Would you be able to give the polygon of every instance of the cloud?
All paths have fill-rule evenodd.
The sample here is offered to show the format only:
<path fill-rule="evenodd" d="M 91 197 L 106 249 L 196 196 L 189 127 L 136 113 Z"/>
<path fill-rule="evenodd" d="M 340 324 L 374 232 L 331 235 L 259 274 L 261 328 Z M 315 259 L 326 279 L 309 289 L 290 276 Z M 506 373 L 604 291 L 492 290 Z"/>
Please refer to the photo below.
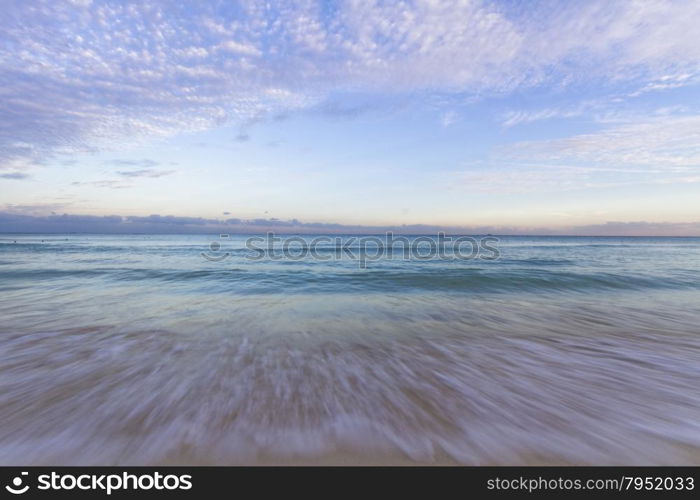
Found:
<path fill-rule="evenodd" d="M 76 186 L 91 186 L 103 188 L 116 189 L 125 189 L 131 187 L 132 184 L 117 180 L 98 180 L 96 181 L 76 181 L 71 183 L 71 185 Z"/>
<path fill-rule="evenodd" d="M 649 92 L 660 91 L 677 88 L 697 83 L 699 75 L 688 73 L 681 73 L 683 74 L 669 75 L 664 75 L 658 78 L 656 81 L 652 81 L 646 84 L 641 88 L 629 94 L 630 97 L 636 97 Z"/>
<path fill-rule="evenodd" d="M 455 111 L 448 111 L 444 113 L 443 113 L 441 117 L 441 124 L 445 129 L 453 124 L 458 120 L 459 116 Z"/>
<path fill-rule="evenodd" d="M 24 215 L 31 216 L 35 215 L 39 216 L 51 213 L 57 211 L 66 210 L 70 205 L 70 203 L 65 203 L 58 202 L 54 203 L 19 204 L 5 204 L 4 209 L 5 213 L 16 215 Z"/>
<path fill-rule="evenodd" d="M 253 56 L 260 56 L 263 52 L 255 46 L 251 44 L 247 43 L 243 43 L 232 40 L 226 40 L 220 44 L 217 48 L 224 51 L 229 52 L 236 54 L 248 55 Z"/>
<path fill-rule="evenodd" d="M 20 172 L 12 172 L 8 173 L 0 173 L 0 178 L 4 179 L 21 180 L 30 178 L 30 175 Z"/>
<path fill-rule="evenodd" d="M 526 124 L 538 121 L 559 118 L 570 118 L 583 115 L 585 109 L 585 105 L 579 105 L 573 108 L 550 108 L 535 110 L 527 110 L 509 111 L 502 117 L 502 126 L 508 128 L 522 124 Z"/>
<path fill-rule="evenodd" d="M 488 164 L 479 168 L 456 172 L 452 187 L 490 193 L 502 193 L 554 192 L 585 189 L 608 188 L 636 185 L 688 184 L 700 183 L 700 115 L 690 114 L 683 115 L 659 113 L 655 116 L 642 118 L 630 117 L 604 123 L 599 131 L 557 139 L 520 142 L 503 146 L 494 153 Z"/>
<path fill-rule="evenodd" d="M 144 169 L 139 170 L 125 171 L 118 171 L 117 174 L 125 177 L 134 178 L 138 177 L 155 178 L 171 175 L 176 172 L 173 170 L 166 170 Z"/>
<path fill-rule="evenodd" d="M 44 206 L 22 207 L 8 205 L 0 214 L 0 233 L 25 232 L 48 233 L 66 233 L 70 232 L 97 233 L 214 234 L 224 233 L 239 234 L 263 234 L 270 231 L 282 234 L 381 234 L 389 231 L 399 234 L 436 234 L 441 231 L 451 234 L 544 235 L 657 236 L 700 236 L 700 222 L 677 223 L 673 222 L 607 222 L 603 224 L 552 228 L 546 227 L 468 226 L 446 226 L 417 224 L 393 226 L 346 225 L 337 223 L 304 222 L 296 219 L 282 220 L 275 218 L 261 218 L 248 220 L 237 218 L 220 219 L 153 214 L 148 216 L 122 216 L 116 215 L 102 216 L 71 214 L 53 215 L 42 215 L 35 212 L 55 207 Z"/>
<path fill-rule="evenodd" d="M 135 167 L 149 168 L 154 167 L 159 165 L 159 162 L 149 159 L 134 160 L 130 159 L 115 159 L 110 161 L 107 163 L 118 166 Z"/>
<path fill-rule="evenodd" d="M 531 2 L 524 8 L 513 2 L 450 1 L 434 2 L 344 2 L 330 5 L 308 1 L 259 3 L 198 2 L 184 7 L 168 0 L 111 2 L 51 0 L 5 0 L 1 15 L 0 41 L 5 48 L 0 57 L 0 166 L 15 169 L 42 162 L 50 155 L 109 149 L 128 138 L 133 142 L 215 127 L 230 121 L 245 122 L 259 116 L 273 116 L 312 107 L 346 91 L 386 94 L 419 92 L 458 93 L 473 95 L 501 94 L 528 87 L 627 84 L 644 92 L 695 83 L 700 75 L 700 32 L 695 28 L 700 15 L 700 3 L 692 0 L 629 2 Z"/>
<path fill-rule="evenodd" d="M 507 158 L 526 158 L 530 161 L 535 160 L 563 162 L 568 161 L 584 162 L 589 165 L 628 166 L 663 166 L 666 171 L 685 171 L 684 167 L 700 167 L 700 115 L 663 116 L 638 122 L 616 124 L 594 133 L 576 135 L 569 138 L 519 143 L 503 149 Z"/>
<path fill-rule="evenodd" d="M 132 180 L 140 178 L 149 178 L 153 179 L 171 175 L 175 173 L 175 170 L 166 170 L 150 168 L 143 168 L 136 170 L 120 170 L 115 173 L 122 178 L 112 179 L 105 179 L 90 181 L 75 181 L 70 184 L 74 186 L 90 186 L 113 189 L 125 189 L 133 186 Z M 157 165 L 160 163 L 150 160 L 114 160 L 109 162 L 111 164 L 129 166 L 136 166 Z"/>
<path fill-rule="evenodd" d="M 209 219 L 198 217 L 181 217 L 169 215 L 165 216 L 159 215 L 152 215 L 148 216 L 129 216 L 124 219 L 128 222 L 155 224 L 180 225 L 196 225 L 198 226 L 210 224 L 219 224 L 220 221 L 213 219 Z"/>

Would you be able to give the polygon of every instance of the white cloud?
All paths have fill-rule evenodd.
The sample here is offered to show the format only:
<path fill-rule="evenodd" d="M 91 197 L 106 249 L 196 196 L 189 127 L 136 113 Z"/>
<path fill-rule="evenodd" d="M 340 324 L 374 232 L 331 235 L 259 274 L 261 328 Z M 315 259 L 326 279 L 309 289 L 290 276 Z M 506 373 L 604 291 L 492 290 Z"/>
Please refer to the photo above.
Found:
<path fill-rule="evenodd" d="M 509 4 L 474 1 L 406 2 L 351 1 L 327 6 L 311 1 L 231 4 L 202 1 L 185 7 L 167 0 L 115 3 L 57 0 L 5 0 L 0 15 L 0 40 L 7 49 L 0 54 L 0 167 L 18 169 L 18 162 L 33 163 L 53 153 L 106 147 L 123 138 L 146 138 L 214 127 L 231 120 L 247 121 L 261 115 L 318 104 L 327 95 L 345 90 L 372 92 L 408 92 L 416 90 L 490 94 L 539 85 L 566 85 L 577 82 L 633 82 L 642 92 L 693 83 L 700 74 L 700 1 L 682 1 L 530 3 L 525 10 Z M 510 124 L 541 118 L 521 115 L 505 119 Z"/>
<path fill-rule="evenodd" d="M 221 50 L 229 52 L 236 54 L 241 54 L 255 56 L 259 56 L 263 53 L 260 50 L 251 44 L 249 44 L 232 40 L 227 40 L 223 42 L 217 47 Z"/>

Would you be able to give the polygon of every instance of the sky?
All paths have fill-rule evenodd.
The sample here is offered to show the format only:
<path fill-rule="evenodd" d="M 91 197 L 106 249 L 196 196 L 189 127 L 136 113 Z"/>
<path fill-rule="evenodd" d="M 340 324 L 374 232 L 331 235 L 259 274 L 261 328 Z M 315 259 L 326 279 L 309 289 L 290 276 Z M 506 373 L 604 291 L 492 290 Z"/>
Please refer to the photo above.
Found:
<path fill-rule="evenodd" d="M 358 231 L 381 228 L 429 231 L 442 228 L 499 233 L 545 234 L 700 235 L 700 13 L 699 1 L 378 1 L 300 2 L 40 0 L 0 0 L 0 230 L 184 231 L 285 229 L 291 231 Z"/>

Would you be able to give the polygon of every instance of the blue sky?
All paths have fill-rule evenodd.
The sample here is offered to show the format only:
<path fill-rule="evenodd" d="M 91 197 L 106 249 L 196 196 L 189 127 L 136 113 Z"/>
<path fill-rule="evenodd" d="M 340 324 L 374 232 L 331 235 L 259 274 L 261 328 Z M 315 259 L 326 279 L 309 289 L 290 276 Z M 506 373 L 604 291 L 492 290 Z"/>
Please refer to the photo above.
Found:
<path fill-rule="evenodd" d="M 13 230 L 30 220 L 48 224 L 63 215 L 99 217 L 108 231 L 114 221 L 159 214 L 162 223 L 211 227 L 229 219 L 244 227 L 282 226 L 296 229 L 326 227 L 447 227 L 494 232 L 550 232 L 592 234 L 700 234 L 700 1 L 481 2 L 477 1 L 309 2 L 41 1 L 3 0 L 0 20 L 0 230 Z"/>

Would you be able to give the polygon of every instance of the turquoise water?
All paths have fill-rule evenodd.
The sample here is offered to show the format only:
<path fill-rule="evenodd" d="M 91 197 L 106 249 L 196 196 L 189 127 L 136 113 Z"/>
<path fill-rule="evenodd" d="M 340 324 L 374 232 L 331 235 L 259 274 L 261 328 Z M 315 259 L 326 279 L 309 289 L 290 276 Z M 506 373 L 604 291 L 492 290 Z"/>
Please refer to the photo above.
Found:
<path fill-rule="evenodd" d="M 499 237 L 499 258 L 407 260 L 395 256 L 367 262 L 366 270 L 328 243 L 317 248 L 322 258 L 251 260 L 244 236 L 194 235 L 4 235 L 0 235 L 0 463 L 253 463 L 267 460 L 312 459 L 335 454 L 431 462 L 437 460 L 472 464 L 563 463 L 700 463 L 700 238 L 663 238 Z"/>

